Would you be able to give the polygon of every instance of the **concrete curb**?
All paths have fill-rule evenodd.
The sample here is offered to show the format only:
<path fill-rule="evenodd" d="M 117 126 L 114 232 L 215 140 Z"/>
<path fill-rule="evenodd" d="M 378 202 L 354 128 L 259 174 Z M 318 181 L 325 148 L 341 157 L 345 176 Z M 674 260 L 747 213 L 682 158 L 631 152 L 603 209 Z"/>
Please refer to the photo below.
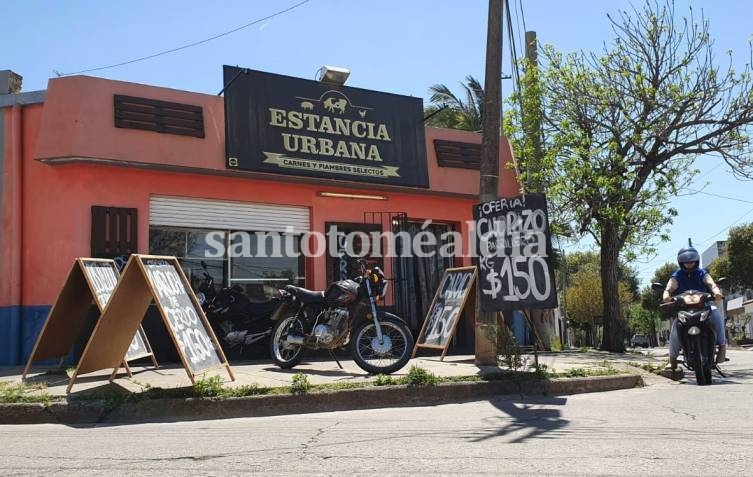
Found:
<path fill-rule="evenodd" d="M 157 399 L 126 403 L 108 411 L 105 401 L 81 401 L 54 403 L 48 406 L 39 403 L 0 405 L 0 424 L 24 424 L 57 423 L 72 425 L 128 423 L 235 418 L 394 407 L 429 406 L 455 402 L 463 402 L 505 395 L 564 395 L 607 391 L 632 388 L 643 384 L 639 375 L 618 375 L 582 378 L 561 378 L 548 381 L 501 381 L 445 383 L 435 386 L 396 386 L 374 387 L 297 395 L 272 395 L 237 398 L 219 398 Z"/>

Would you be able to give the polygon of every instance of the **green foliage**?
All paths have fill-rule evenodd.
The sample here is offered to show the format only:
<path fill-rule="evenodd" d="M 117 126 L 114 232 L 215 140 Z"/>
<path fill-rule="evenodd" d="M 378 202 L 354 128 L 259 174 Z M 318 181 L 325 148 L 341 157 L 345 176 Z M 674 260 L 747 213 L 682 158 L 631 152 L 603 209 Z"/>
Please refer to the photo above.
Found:
<path fill-rule="evenodd" d="M 705 267 L 707 270 L 715 280 L 719 278 L 726 277 L 730 279 L 730 282 L 732 282 L 731 273 L 732 275 L 730 259 L 729 254 L 725 254 L 725 255 L 718 257 Z M 728 286 L 734 286 L 734 283 L 729 283 Z"/>
<path fill-rule="evenodd" d="M 600 258 L 596 252 L 577 252 L 567 256 L 563 271 L 568 275 L 562 301 L 567 313 L 568 318 L 582 325 L 592 325 L 598 323 L 603 315 L 604 309 L 602 287 L 602 277 L 600 271 Z M 619 301 L 624 305 L 631 303 L 635 298 L 635 293 L 630 289 L 637 280 L 628 282 L 620 281 L 618 285 L 619 289 Z M 634 272 L 626 266 L 622 265 L 624 276 L 634 276 Z"/>
<path fill-rule="evenodd" d="M 52 402 L 53 398 L 48 392 L 44 391 L 47 385 L 28 385 L 20 382 L 0 381 L 0 403 L 20 403 L 41 402 L 47 404 Z"/>
<path fill-rule="evenodd" d="M 378 374 L 374 381 L 374 386 L 384 386 L 395 385 L 399 383 L 396 379 L 389 375 L 382 374 Z"/>
<path fill-rule="evenodd" d="M 627 308 L 628 324 L 629 328 L 635 332 L 641 333 L 649 336 L 649 339 L 656 336 L 657 329 L 661 318 L 658 311 L 648 310 L 637 304 L 635 304 Z"/>
<path fill-rule="evenodd" d="M 550 338 L 550 350 L 553 352 L 558 352 L 562 351 L 562 344 L 559 337 L 558 336 L 554 336 Z"/>
<path fill-rule="evenodd" d="M 614 368 L 610 366 L 598 368 L 572 368 L 567 371 L 563 373 L 559 373 L 558 376 L 569 377 L 583 377 L 606 376 L 614 375 L 619 374 L 619 371 Z"/>
<path fill-rule="evenodd" d="M 609 296 L 605 298 L 605 349 L 619 351 L 623 342 L 616 272 L 620 255 L 628 260 L 653 250 L 657 240 L 668 240 L 667 229 L 677 212 L 667 204 L 687 186 L 697 172 L 692 166 L 695 159 L 706 154 L 723 158 L 738 175 L 753 176 L 753 160 L 749 132 L 753 119 L 753 77 L 748 70 L 739 76 L 729 65 L 724 69 L 715 65 L 707 21 L 696 22 L 690 9 L 687 18 L 676 17 L 673 1 L 647 1 L 643 5 L 608 17 L 613 26 L 615 40 L 604 43 L 603 52 L 582 52 L 565 55 L 546 45 L 539 54 L 542 63 L 540 75 L 541 108 L 543 112 L 541 156 L 534 158 L 524 155 L 520 157 L 522 171 L 537 170 L 548 196 L 552 215 L 568 228 L 572 237 L 590 234 L 600 247 L 603 256 L 602 283 Z M 518 113 L 515 131 L 526 131 Z"/>
<path fill-rule="evenodd" d="M 431 94 L 430 104 L 424 112 L 424 116 L 433 115 L 424 123 L 429 126 L 475 131 L 482 131 L 483 121 L 484 89 L 478 80 L 469 74 L 466 78 L 466 83 L 462 85 L 465 95 L 465 99 L 459 98 L 446 86 L 442 84 L 433 85 L 428 89 Z"/>
<path fill-rule="evenodd" d="M 427 385 L 431 386 L 439 384 L 441 380 L 438 376 L 420 367 L 414 365 L 410 368 L 409 372 L 405 378 L 404 383 L 412 386 Z"/>
<path fill-rule="evenodd" d="M 289 390 L 293 394 L 305 394 L 310 391 L 312 386 L 308 378 L 308 376 L 302 373 L 296 373 L 292 376 L 291 383 Z"/>
<path fill-rule="evenodd" d="M 221 376 L 217 375 L 208 378 L 204 376 L 193 384 L 193 391 L 197 397 L 216 397 L 222 395 L 223 392 L 224 382 Z"/>
<path fill-rule="evenodd" d="M 753 289 L 753 223 L 731 228 L 727 242 L 727 254 L 731 265 L 728 270 L 732 287 L 739 289 Z"/>
<path fill-rule="evenodd" d="M 521 352 L 515 337 L 510 329 L 503 325 L 498 331 L 499 338 L 497 341 L 498 347 L 497 354 L 501 365 L 512 371 L 517 371 L 524 367 L 524 363 L 521 354 Z"/>

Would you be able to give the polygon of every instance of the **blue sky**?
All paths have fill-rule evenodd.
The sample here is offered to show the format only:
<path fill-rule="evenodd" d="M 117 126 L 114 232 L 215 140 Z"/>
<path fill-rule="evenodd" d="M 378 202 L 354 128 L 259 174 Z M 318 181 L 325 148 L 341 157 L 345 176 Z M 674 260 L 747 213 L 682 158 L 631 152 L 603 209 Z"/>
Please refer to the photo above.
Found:
<path fill-rule="evenodd" d="M 488 1 L 484 0 L 239 0 L 210 2 L 193 0 L 135 0 L 116 2 L 89 0 L 44 1 L 38 0 L 3 0 L 1 21 L 4 33 L 0 46 L 0 69 L 11 69 L 24 76 L 24 91 L 46 89 L 49 77 L 96 69 L 82 74 L 212 94 L 222 90 L 222 64 L 226 64 L 312 79 L 323 64 L 342 66 L 352 70 L 347 85 L 428 99 L 428 86 L 442 82 L 460 94 L 460 84 L 469 73 L 483 81 Z M 659 265 L 674 260 L 675 251 L 691 237 L 701 252 L 717 240 L 724 240 L 731 225 L 753 222 L 753 196 L 750 183 L 737 181 L 715 157 L 702 157 L 696 163 L 701 172 L 693 188 L 704 192 L 677 198 L 672 205 L 680 212 L 671 229 L 672 242 L 659 245 L 659 254 L 633 264 L 645 284 Z M 554 44 L 560 51 L 597 50 L 613 37 L 606 14 L 631 5 L 630 1 L 577 0 L 510 0 L 519 56 L 524 29 L 536 31 L 540 42 Z M 740 70 L 750 59 L 748 43 L 753 32 L 753 2 L 742 0 L 676 0 L 677 12 L 685 15 L 689 4 L 708 18 L 718 60 L 725 61 L 725 52 L 732 49 L 734 62 Z M 102 67 L 128 62 L 205 40 L 236 29 L 227 35 L 167 54 L 111 68 Z M 513 87 L 509 80 L 503 82 L 503 95 Z M 286 9 L 290 10 L 266 20 L 260 20 Z M 506 64 L 511 54 L 505 45 Z"/>

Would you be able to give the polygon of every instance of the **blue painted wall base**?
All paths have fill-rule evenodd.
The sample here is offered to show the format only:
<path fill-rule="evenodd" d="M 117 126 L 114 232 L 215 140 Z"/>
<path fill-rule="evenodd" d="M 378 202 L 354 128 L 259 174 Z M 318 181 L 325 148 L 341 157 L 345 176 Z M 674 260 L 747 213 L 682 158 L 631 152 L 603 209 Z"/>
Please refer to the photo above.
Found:
<path fill-rule="evenodd" d="M 50 304 L 40 306 L 29 306 L 25 307 L 15 306 L 0 307 L 0 365 L 25 365 L 31 353 L 51 308 Z M 35 363 L 44 365 L 52 363 L 56 365 L 59 360 L 48 360 Z"/>

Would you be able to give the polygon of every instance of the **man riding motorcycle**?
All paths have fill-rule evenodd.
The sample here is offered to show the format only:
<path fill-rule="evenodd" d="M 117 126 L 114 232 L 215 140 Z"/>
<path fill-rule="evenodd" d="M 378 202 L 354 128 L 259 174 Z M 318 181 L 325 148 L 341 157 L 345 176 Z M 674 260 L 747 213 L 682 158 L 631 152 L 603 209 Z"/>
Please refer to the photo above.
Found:
<path fill-rule="evenodd" d="M 713 326 L 716 333 L 716 339 L 719 349 L 716 362 L 721 364 L 726 358 L 726 339 L 724 321 L 722 314 L 719 309 L 722 305 L 723 294 L 707 271 L 699 267 L 700 263 L 700 256 L 696 249 L 692 247 L 681 248 L 678 253 L 677 258 L 679 269 L 674 272 L 670 278 L 663 293 L 663 302 L 668 303 L 674 294 L 680 293 L 690 290 L 707 291 L 715 296 L 716 305 L 712 305 L 710 314 L 713 321 Z M 676 318 L 672 324 L 670 335 L 669 354 L 669 362 L 668 367 L 674 372 L 677 368 L 677 359 L 681 347 Z"/>

